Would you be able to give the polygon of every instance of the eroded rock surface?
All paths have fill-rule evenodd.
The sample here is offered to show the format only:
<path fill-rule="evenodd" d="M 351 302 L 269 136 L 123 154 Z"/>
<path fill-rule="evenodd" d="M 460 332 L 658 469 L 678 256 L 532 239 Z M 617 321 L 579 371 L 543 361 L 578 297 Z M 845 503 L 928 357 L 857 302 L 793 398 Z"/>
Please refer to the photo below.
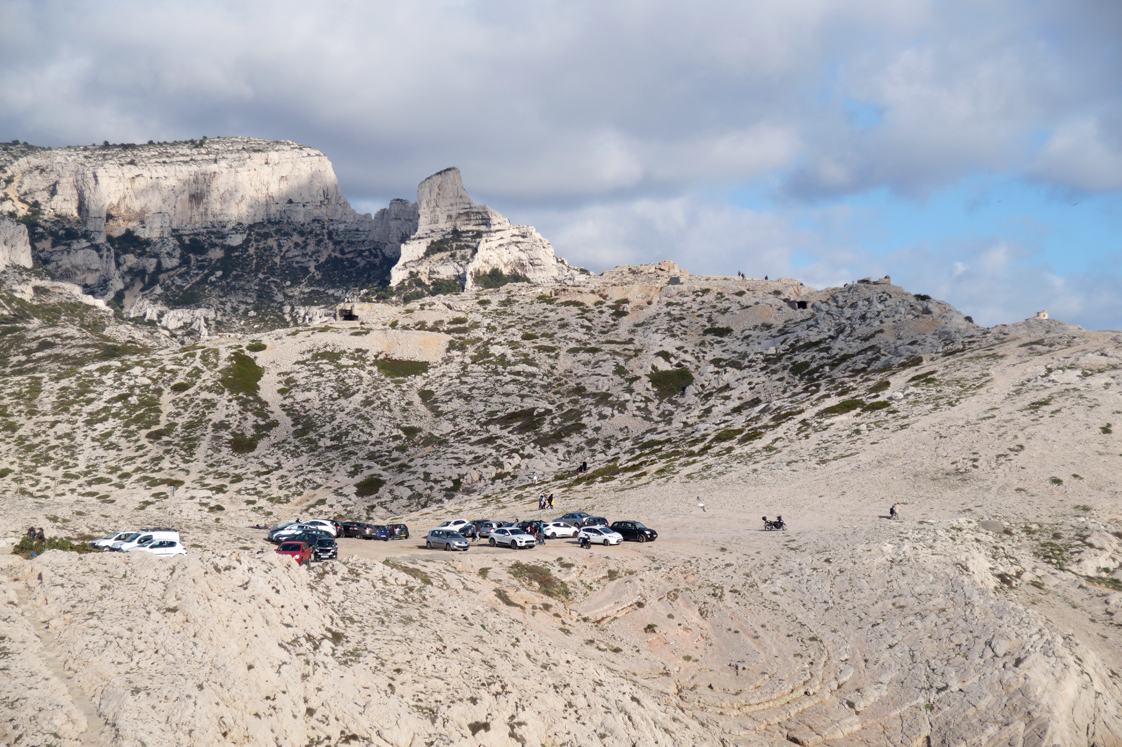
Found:
<path fill-rule="evenodd" d="M 397 285 L 412 278 L 427 284 L 437 281 L 453 281 L 470 290 L 480 283 L 480 277 L 495 271 L 505 276 L 523 278 L 535 284 L 571 282 L 580 273 L 555 255 L 552 246 L 533 227 L 513 225 L 499 213 L 484 205 L 476 205 L 463 187 L 461 174 L 457 168 L 448 168 L 426 179 L 418 187 L 419 222 L 416 234 L 401 246 L 401 255 L 391 274 L 391 285 Z"/>

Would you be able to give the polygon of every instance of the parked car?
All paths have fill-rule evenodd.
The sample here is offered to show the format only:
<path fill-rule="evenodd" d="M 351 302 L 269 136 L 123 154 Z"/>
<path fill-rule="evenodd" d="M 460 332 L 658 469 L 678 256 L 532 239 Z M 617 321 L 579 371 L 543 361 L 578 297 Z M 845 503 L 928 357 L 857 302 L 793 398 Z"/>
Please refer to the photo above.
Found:
<path fill-rule="evenodd" d="M 435 528 L 437 529 L 449 529 L 457 532 L 463 527 L 469 523 L 468 520 L 458 519 L 444 521 Z"/>
<path fill-rule="evenodd" d="M 400 523 L 386 525 L 390 532 L 391 539 L 408 539 L 410 535 L 409 530 L 407 525 Z"/>
<path fill-rule="evenodd" d="M 590 515 L 589 513 L 581 511 L 577 511 L 575 512 L 571 512 L 564 515 L 555 520 L 555 522 L 566 523 L 576 526 L 579 522 Z"/>
<path fill-rule="evenodd" d="M 581 528 L 596 526 L 608 527 L 609 523 L 606 518 L 595 516 L 586 516 L 576 525 Z"/>
<path fill-rule="evenodd" d="M 517 523 L 515 526 L 520 528 L 527 533 L 532 535 L 542 533 L 545 524 L 541 521 L 535 520 L 526 520 Z"/>
<path fill-rule="evenodd" d="M 286 537 L 284 541 L 289 542 L 303 542 L 313 547 L 318 540 L 326 538 L 334 539 L 327 531 L 307 530 L 306 531 Z"/>
<path fill-rule="evenodd" d="M 280 543 L 293 536 L 308 531 L 318 531 L 326 533 L 324 527 L 310 524 L 293 522 L 293 523 L 282 524 L 279 528 L 271 529 L 268 536 L 269 541 L 275 543 Z"/>
<path fill-rule="evenodd" d="M 303 542 L 281 542 L 275 553 L 289 556 L 296 560 L 299 564 L 306 564 L 311 562 L 312 552 L 308 544 Z"/>
<path fill-rule="evenodd" d="M 550 522 L 543 525 L 543 532 L 547 538 L 551 539 L 560 538 L 569 538 L 574 537 L 578 534 L 579 530 L 571 524 L 560 522 Z"/>
<path fill-rule="evenodd" d="M 429 549 L 460 550 L 467 551 L 470 545 L 469 541 L 461 534 L 455 531 L 448 529 L 438 529 L 429 530 L 426 540 L 425 546 Z"/>
<path fill-rule="evenodd" d="M 618 533 L 605 526 L 590 526 L 582 529 L 577 536 L 578 541 L 587 541 L 592 544 L 613 545 L 617 545 L 622 543 L 623 537 Z"/>
<path fill-rule="evenodd" d="M 657 539 L 658 535 L 656 531 L 647 527 L 640 522 L 627 520 L 628 521 L 618 521 L 611 524 L 610 529 L 622 536 L 624 540 L 631 541 L 645 542 Z"/>
<path fill-rule="evenodd" d="M 127 535 L 120 540 L 115 541 L 110 547 L 111 550 L 118 551 L 128 551 L 140 545 L 147 544 L 155 540 L 173 540 L 179 543 L 180 539 L 178 531 L 167 529 L 156 529 L 154 530 L 145 530 Z"/>
<path fill-rule="evenodd" d="M 126 530 L 113 533 L 106 537 L 90 541 L 89 543 L 91 547 L 105 549 L 109 549 L 114 542 L 124 540 L 126 535 L 137 534 L 134 530 Z"/>
<path fill-rule="evenodd" d="M 502 526 L 502 522 L 494 520 L 474 520 L 471 523 L 475 528 L 480 538 L 487 538 L 492 530 Z"/>
<path fill-rule="evenodd" d="M 180 542 L 176 540 L 166 539 L 161 540 L 154 540 L 147 543 L 130 548 L 128 552 L 146 552 L 155 555 L 162 556 L 183 555 L 187 554 L 186 550 Z"/>
<path fill-rule="evenodd" d="M 342 525 L 342 536 L 345 537 L 372 539 L 373 535 L 370 525 L 362 522 L 344 522 Z"/>
<path fill-rule="evenodd" d="M 379 539 L 385 541 L 391 540 L 391 533 L 389 527 L 382 525 L 369 525 L 372 533 L 370 539 Z"/>
<path fill-rule="evenodd" d="M 489 544 L 493 547 L 499 545 L 503 545 L 515 549 L 526 547 L 532 548 L 536 546 L 536 542 L 535 538 L 516 527 L 502 527 L 492 530 L 489 536 Z"/>
<path fill-rule="evenodd" d="M 329 559 L 337 559 L 338 553 L 336 539 L 329 537 L 322 537 L 314 541 L 311 546 L 313 557 L 316 561 L 321 561 Z"/>
<path fill-rule="evenodd" d="M 304 524 L 311 526 L 318 527 L 328 532 L 333 537 L 338 536 L 338 531 L 334 522 L 330 520 L 316 519 L 304 521 Z"/>

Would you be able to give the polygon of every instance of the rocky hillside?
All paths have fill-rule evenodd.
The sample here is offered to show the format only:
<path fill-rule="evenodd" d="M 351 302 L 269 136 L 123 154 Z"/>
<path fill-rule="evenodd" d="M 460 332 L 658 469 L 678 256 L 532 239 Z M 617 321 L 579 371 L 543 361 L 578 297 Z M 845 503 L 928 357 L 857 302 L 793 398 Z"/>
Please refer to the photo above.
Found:
<path fill-rule="evenodd" d="M 1121 745 L 1122 514 L 1118 503 L 1121 336 L 1041 319 L 986 330 L 946 304 L 879 280 L 819 290 L 794 281 L 701 277 L 664 263 L 575 276 L 565 284 L 514 283 L 398 302 L 343 303 L 339 320 L 179 344 L 153 325 L 138 325 L 69 287 L 10 269 L 0 317 L 0 490 L 11 535 L 29 524 L 76 539 L 135 524 L 175 525 L 190 549 L 185 559 L 50 552 L 0 561 L 0 651 L 9 675 L 0 682 L 0 741 L 23 744 L 141 744 L 160 732 L 170 744 L 575 745 Z M 660 532 L 657 542 L 584 550 L 563 539 L 524 553 L 476 545 L 466 555 L 425 551 L 422 532 L 445 518 L 533 518 L 539 492 L 553 493 L 558 508 L 642 520 Z M 340 560 L 306 570 L 278 560 L 251 525 L 311 514 L 410 524 L 411 542 L 343 541 Z M 760 532 L 762 514 L 785 516 L 788 533 Z M 901 503 L 902 521 L 887 520 L 890 504 Z"/>
<path fill-rule="evenodd" d="M 463 489 L 490 489 L 563 473 L 583 461 L 631 474 L 670 474 L 702 453 L 761 447 L 783 434 L 830 422 L 817 414 L 831 407 L 883 415 L 900 389 L 892 374 L 917 371 L 927 358 L 980 346 L 988 334 L 942 302 L 914 296 L 895 286 L 863 283 L 819 292 L 790 280 L 769 281 L 695 277 L 668 264 L 620 269 L 573 284 L 543 288 L 525 284 L 416 300 L 406 305 L 349 304 L 349 321 L 180 347 L 156 346 L 106 365 L 101 358 L 86 364 L 43 343 L 45 324 L 14 323 L 5 328 L 12 353 L 4 362 L 10 374 L 23 374 L 26 385 L 2 392 L 3 422 L 22 463 L 48 465 L 82 493 L 107 483 L 150 504 L 153 483 L 184 482 L 233 512 L 274 516 L 277 502 L 298 504 L 311 498 L 333 510 L 372 516 L 452 499 Z M 58 463 L 58 440 L 73 450 L 73 459 Z M 229 491 L 238 501 L 215 497 Z M 235 490 L 226 476 L 239 475 Z"/>

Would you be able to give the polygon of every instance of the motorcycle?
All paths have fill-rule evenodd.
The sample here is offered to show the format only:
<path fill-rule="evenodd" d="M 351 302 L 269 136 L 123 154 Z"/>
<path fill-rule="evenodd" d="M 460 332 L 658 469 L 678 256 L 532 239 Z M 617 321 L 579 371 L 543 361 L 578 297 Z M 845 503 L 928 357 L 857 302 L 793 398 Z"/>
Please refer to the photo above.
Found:
<path fill-rule="evenodd" d="M 763 518 L 764 526 L 764 531 L 769 531 L 778 530 L 787 531 L 787 526 L 781 516 L 778 516 L 776 520 L 770 522 L 765 515 Z"/>

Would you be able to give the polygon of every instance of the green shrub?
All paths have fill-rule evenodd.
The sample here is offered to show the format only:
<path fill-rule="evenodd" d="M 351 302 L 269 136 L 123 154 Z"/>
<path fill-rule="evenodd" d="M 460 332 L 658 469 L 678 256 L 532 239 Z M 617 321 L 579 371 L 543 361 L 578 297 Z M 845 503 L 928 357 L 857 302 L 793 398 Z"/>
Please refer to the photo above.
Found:
<path fill-rule="evenodd" d="M 371 476 L 360 481 L 355 484 L 355 495 L 360 498 L 372 496 L 378 493 L 385 484 L 385 480 L 376 476 Z"/>
<path fill-rule="evenodd" d="M 230 438 L 229 445 L 232 451 L 239 454 L 249 453 L 255 451 L 259 442 L 255 438 L 240 435 L 236 435 Z"/>
<path fill-rule="evenodd" d="M 485 273 L 474 273 L 473 278 L 476 287 L 484 289 L 493 289 L 501 287 L 506 284 L 519 282 L 528 283 L 530 278 L 520 274 L 514 273 L 507 275 L 497 268 L 494 268 Z"/>
<path fill-rule="evenodd" d="M 417 361 L 386 359 L 376 359 L 373 364 L 385 375 L 391 377 L 404 377 L 418 375 L 426 373 L 429 367 L 428 362 Z"/>
<path fill-rule="evenodd" d="M 891 406 L 890 402 L 886 400 L 879 400 L 881 401 L 876 401 L 863 405 L 861 409 L 866 412 L 871 412 L 887 408 Z"/>
<path fill-rule="evenodd" d="M 233 361 L 221 372 L 220 383 L 229 391 L 234 393 L 257 394 L 259 382 L 264 373 L 264 369 L 256 364 L 252 358 L 240 352 L 234 352 L 231 357 Z"/>
<path fill-rule="evenodd" d="M 100 552 L 100 550 L 91 547 L 86 543 L 48 536 L 44 541 L 35 541 L 25 535 L 14 548 L 12 552 L 26 559 L 30 558 L 32 553 L 41 554 L 47 550 L 56 550 L 81 553 Z"/>
<path fill-rule="evenodd" d="M 688 369 L 682 368 L 678 368 L 665 371 L 653 370 L 649 375 L 650 382 L 657 396 L 663 400 L 677 394 L 694 381 L 694 377 Z"/>
<path fill-rule="evenodd" d="M 553 575 L 550 569 L 542 565 L 534 564 L 526 564 L 516 560 L 509 569 L 511 576 L 527 583 L 535 585 L 540 593 L 559 599 L 569 599 L 570 593 L 567 584 Z"/>
<path fill-rule="evenodd" d="M 722 337 L 726 337 L 732 334 L 733 330 L 729 327 L 710 327 L 703 330 L 703 334 L 713 336 Z"/>
<path fill-rule="evenodd" d="M 247 345 L 246 348 L 247 351 L 253 353 L 265 351 L 267 349 L 267 345 L 264 343 L 255 341 Z"/>
<path fill-rule="evenodd" d="M 715 435 L 713 439 L 714 442 L 723 442 L 735 439 L 738 436 L 746 430 L 743 428 L 729 428 L 722 430 Z"/>
<path fill-rule="evenodd" d="M 851 399 L 849 400 L 844 400 L 832 406 L 825 408 L 818 413 L 818 417 L 827 417 L 847 413 L 860 408 L 864 407 L 866 403 L 862 400 L 858 399 Z"/>

